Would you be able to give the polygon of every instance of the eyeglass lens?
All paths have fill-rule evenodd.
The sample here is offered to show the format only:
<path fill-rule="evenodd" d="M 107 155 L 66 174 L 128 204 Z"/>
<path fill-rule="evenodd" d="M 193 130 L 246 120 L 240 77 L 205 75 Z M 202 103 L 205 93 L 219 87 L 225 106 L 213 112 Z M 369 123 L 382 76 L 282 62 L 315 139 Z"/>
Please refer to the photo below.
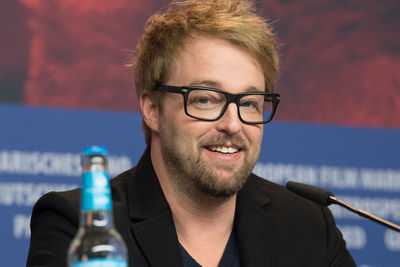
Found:
<path fill-rule="evenodd" d="M 201 90 L 191 90 L 188 96 L 187 103 L 187 112 L 192 116 L 204 119 L 212 120 L 218 118 L 222 113 L 227 102 L 227 97 L 225 94 L 213 91 Z M 253 94 L 255 95 L 245 95 L 240 98 L 239 105 L 239 111 L 241 119 L 248 122 L 262 122 L 269 119 L 273 110 L 273 103 L 271 97 L 263 95 Z"/>

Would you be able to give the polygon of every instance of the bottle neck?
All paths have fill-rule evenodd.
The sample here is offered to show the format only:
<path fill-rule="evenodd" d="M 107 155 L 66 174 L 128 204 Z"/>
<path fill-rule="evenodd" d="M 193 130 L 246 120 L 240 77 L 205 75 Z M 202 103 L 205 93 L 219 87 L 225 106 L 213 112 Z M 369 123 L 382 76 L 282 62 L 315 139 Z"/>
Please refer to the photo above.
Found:
<path fill-rule="evenodd" d="M 92 170 L 83 173 L 82 178 L 81 205 L 81 213 L 80 226 L 91 227 L 111 228 L 113 227 L 112 202 L 110 185 L 107 172 L 103 170 Z"/>
<path fill-rule="evenodd" d="M 111 210 L 83 210 L 81 211 L 80 222 L 80 226 L 85 228 L 90 227 L 95 227 L 107 229 L 110 229 L 114 227 L 112 212 Z"/>

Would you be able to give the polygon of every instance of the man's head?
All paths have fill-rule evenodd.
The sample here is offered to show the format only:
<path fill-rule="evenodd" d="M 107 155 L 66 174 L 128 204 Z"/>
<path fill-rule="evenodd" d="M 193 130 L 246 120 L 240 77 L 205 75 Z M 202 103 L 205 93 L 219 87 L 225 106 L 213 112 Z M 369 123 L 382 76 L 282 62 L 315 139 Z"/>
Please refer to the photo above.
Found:
<path fill-rule="evenodd" d="M 161 94 L 155 90 L 156 85 L 164 83 L 171 74 L 173 62 L 179 54 L 186 40 L 197 33 L 206 33 L 231 43 L 249 52 L 256 60 L 261 67 L 265 83 L 265 91 L 272 92 L 275 86 L 278 75 L 278 57 L 275 37 L 269 25 L 261 18 L 254 13 L 254 8 L 251 2 L 242 0 L 191 0 L 187 1 L 173 1 L 163 13 L 154 15 L 147 22 L 144 33 L 135 51 L 134 70 L 135 82 L 138 98 L 144 94 L 149 94 L 162 110 Z M 144 124 L 146 142 L 150 146 L 151 132 L 148 126 Z"/>
<path fill-rule="evenodd" d="M 245 50 L 224 40 L 205 33 L 197 33 L 186 39 L 180 52 L 174 60 L 171 66 L 172 72 L 166 80 L 164 88 L 179 88 L 184 85 L 184 90 L 193 89 L 184 98 L 183 94 L 166 92 L 162 101 L 162 111 L 156 109 L 154 104 L 149 97 L 141 97 L 144 117 L 146 122 L 152 130 L 152 149 L 156 150 L 158 155 L 163 155 L 155 164 L 162 161 L 164 166 L 161 172 L 167 173 L 175 187 L 178 191 L 183 192 L 192 199 L 201 198 L 205 196 L 226 197 L 232 196 L 240 190 L 247 179 L 257 160 L 260 150 L 263 131 L 263 124 L 245 124 L 240 118 L 247 120 L 254 118 L 252 114 L 260 114 L 257 107 L 262 107 L 264 98 L 261 94 L 265 92 L 265 82 L 262 69 L 254 57 Z M 235 99 L 240 93 L 256 92 L 260 94 L 243 95 L 239 101 L 230 102 L 226 99 Z M 185 113 L 185 107 L 189 114 L 204 118 L 199 120 L 189 116 Z M 217 120 L 203 120 L 211 115 Z M 223 115 L 218 119 L 218 113 Z"/>

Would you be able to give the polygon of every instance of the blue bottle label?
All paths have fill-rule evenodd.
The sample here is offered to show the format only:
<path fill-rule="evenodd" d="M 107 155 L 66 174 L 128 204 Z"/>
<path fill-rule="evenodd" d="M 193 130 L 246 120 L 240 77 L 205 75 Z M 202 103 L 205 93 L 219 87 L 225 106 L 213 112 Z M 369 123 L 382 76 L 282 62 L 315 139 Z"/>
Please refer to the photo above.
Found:
<path fill-rule="evenodd" d="M 82 193 L 81 208 L 83 211 L 104 210 L 112 210 L 111 196 L 111 192 L 109 182 L 108 174 L 104 171 L 95 171 L 93 172 L 87 172 L 83 173 L 82 182 Z"/>
<path fill-rule="evenodd" d="M 88 259 L 90 260 L 76 262 L 72 264 L 72 267 L 126 267 L 128 266 L 127 261 L 119 259 Z"/>

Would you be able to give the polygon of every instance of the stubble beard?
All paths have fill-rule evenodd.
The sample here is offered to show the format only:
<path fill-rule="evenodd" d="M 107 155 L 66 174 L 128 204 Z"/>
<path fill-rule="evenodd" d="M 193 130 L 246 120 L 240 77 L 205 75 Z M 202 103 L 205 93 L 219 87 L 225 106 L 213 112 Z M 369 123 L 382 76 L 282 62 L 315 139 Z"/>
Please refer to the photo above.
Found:
<path fill-rule="evenodd" d="M 192 151 L 193 147 L 190 140 L 179 134 L 172 128 L 165 125 L 168 123 L 161 123 L 160 128 L 160 141 L 161 151 L 169 174 L 174 183 L 180 190 L 192 199 L 203 199 L 208 197 L 217 198 L 227 198 L 232 196 L 238 192 L 244 185 L 257 161 L 260 150 L 260 143 L 252 155 L 246 154 L 241 168 L 237 168 L 230 179 L 222 181 L 218 178 L 218 170 L 223 171 L 231 171 L 235 166 L 228 164 L 213 162 L 209 163 L 201 159 L 201 143 L 198 144 L 197 151 Z M 203 140 L 203 143 L 213 144 L 224 143 L 229 141 L 234 144 L 238 144 L 243 147 L 243 150 L 248 153 L 248 146 L 242 137 L 222 135 L 211 140 Z"/>

